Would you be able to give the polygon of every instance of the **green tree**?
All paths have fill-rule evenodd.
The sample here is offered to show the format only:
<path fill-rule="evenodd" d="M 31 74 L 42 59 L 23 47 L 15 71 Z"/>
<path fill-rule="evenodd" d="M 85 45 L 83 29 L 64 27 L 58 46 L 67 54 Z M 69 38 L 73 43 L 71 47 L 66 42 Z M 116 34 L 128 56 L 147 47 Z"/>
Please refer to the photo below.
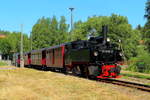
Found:
<path fill-rule="evenodd" d="M 144 34 L 145 42 L 148 48 L 148 49 L 150 53 L 150 0 L 147 0 L 145 10 L 146 14 L 144 16 L 147 20 L 146 24 L 145 22 L 144 30 Z"/>
<path fill-rule="evenodd" d="M 48 47 L 49 43 L 49 36 L 50 32 L 49 29 L 50 31 L 50 26 L 51 20 L 48 18 L 46 18 L 42 17 L 42 18 L 38 20 L 36 24 L 33 26 L 32 31 L 32 38 L 33 44 L 32 42 L 33 48 L 34 49 L 38 49 L 46 47 Z"/>
<path fill-rule="evenodd" d="M 52 21 L 51 19 L 50 30 L 51 35 L 49 36 L 51 39 L 50 43 L 51 41 L 50 46 L 59 44 L 59 38 L 58 40 L 59 34 L 59 29 L 58 31 L 59 27 L 59 24 L 56 18 L 56 16 L 53 16 Z"/>
<path fill-rule="evenodd" d="M 145 15 L 144 16 L 147 20 L 146 25 L 145 23 L 145 28 L 148 29 L 150 28 L 150 0 L 147 0 L 145 10 Z"/>
<path fill-rule="evenodd" d="M 59 31 L 58 36 L 59 34 L 58 39 L 58 41 L 59 45 L 61 43 L 67 42 L 69 37 L 68 34 L 69 25 L 67 23 L 66 25 L 66 20 L 64 16 L 61 16 L 61 18 L 59 24 Z"/>
<path fill-rule="evenodd" d="M 16 52 L 20 52 L 20 33 L 18 32 L 11 32 L 13 33 L 9 32 L 7 36 L 6 37 L 6 38 L 1 39 L 0 42 L 0 50 L 2 54 L 12 56 L 12 54 Z M 25 34 L 23 34 L 24 40 L 24 52 L 25 52 L 29 51 L 29 47 L 30 43 L 28 36 Z"/>
<path fill-rule="evenodd" d="M 9 33 L 11 32 L 7 31 L 0 30 L 0 34 L 2 34 L 6 35 L 11 34 Z"/>
<path fill-rule="evenodd" d="M 38 49 L 48 47 L 55 45 L 56 45 L 66 42 L 68 37 L 67 32 L 68 34 L 68 24 L 66 24 L 66 20 L 64 16 L 62 16 L 59 22 L 55 16 L 51 17 L 53 18 L 44 18 L 44 17 L 38 20 L 36 24 L 33 26 L 32 31 L 33 48 L 34 49 Z"/>

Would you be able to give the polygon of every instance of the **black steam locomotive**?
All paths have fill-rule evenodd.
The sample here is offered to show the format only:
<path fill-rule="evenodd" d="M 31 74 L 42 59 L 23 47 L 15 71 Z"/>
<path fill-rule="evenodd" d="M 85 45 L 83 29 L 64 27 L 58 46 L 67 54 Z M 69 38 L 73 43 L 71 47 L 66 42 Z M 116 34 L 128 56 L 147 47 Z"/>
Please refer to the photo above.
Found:
<path fill-rule="evenodd" d="M 72 72 L 75 75 L 87 77 L 98 78 L 115 78 L 119 77 L 120 71 L 121 69 L 119 65 L 122 60 L 122 54 L 121 50 L 118 45 L 114 44 L 110 42 L 109 38 L 107 38 L 107 26 L 104 26 L 102 29 L 103 36 L 95 37 L 90 37 L 90 39 L 88 40 L 79 40 L 71 42 L 48 48 L 44 48 L 39 50 L 35 50 L 25 53 L 24 54 L 24 65 L 27 66 L 35 66 L 44 69 L 48 69 L 58 71 L 58 70 L 63 72 L 66 73 Z M 14 57 L 14 64 L 20 65 L 20 54 L 15 54 Z"/>

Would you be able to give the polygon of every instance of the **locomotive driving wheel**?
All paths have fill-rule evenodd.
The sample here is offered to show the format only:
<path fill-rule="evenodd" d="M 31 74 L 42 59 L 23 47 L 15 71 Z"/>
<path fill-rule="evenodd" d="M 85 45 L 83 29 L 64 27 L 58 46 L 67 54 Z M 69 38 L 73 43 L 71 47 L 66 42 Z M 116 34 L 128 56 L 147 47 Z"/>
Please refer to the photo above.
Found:
<path fill-rule="evenodd" d="M 73 67 L 72 71 L 73 75 L 77 76 L 84 77 L 88 78 L 89 74 L 88 68 L 85 66 L 77 66 Z"/>
<path fill-rule="evenodd" d="M 74 66 L 72 69 L 72 71 L 73 75 L 77 76 L 81 76 L 81 70 L 80 66 Z"/>

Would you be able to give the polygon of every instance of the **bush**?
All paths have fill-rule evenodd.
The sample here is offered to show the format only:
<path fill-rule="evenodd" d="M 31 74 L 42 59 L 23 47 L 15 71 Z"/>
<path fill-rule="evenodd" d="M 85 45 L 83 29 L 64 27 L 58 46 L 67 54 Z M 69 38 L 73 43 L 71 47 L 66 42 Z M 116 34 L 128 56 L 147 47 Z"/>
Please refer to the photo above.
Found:
<path fill-rule="evenodd" d="M 138 60 L 138 58 L 134 57 L 135 58 L 131 58 L 128 62 L 129 67 L 126 68 L 126 70 L 137 72 L 138 70 L 138 69 L 135 62 L 139 61 Z"/>
<path fill-rule="evenodd" d="M 129 68 L 128 66 L 127 70 L 138 72 L 146 73 L 150 73 L 150 55 L 148 54 L 143 54 L 143 55 L 129 59 L 131 60 L 129 60 L 130 64 L 129 62 Z"/>

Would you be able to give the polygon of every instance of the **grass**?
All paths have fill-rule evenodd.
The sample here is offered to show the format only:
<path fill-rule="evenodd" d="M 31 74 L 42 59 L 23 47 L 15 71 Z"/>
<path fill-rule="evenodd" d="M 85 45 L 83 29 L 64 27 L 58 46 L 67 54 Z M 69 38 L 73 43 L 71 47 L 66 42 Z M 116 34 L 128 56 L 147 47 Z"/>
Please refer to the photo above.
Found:
<path fill-rule="evenodd" d="M 121 74 L 122 75 L 124 76 L 137 78 L 148 79 L 150 80 L 150 74 L 146 74 L 137 72 L 126 71 L 122 71 Z"/>
<path fill-rule="evenodd" d="M 23 69 L 16 68 L 18 69 L 6 70 L 0 70 L 0 100 L 142 100 L 138 98 L 141 95 L 136 96 L 129 93 L 124 94 L 124 93 L 118 91 L 111 88 L 110 84 L 99 83 L 99 82 L 89 80 L 66 75 L 57 73 L 39 71 L 32 69 L 21 68 Z"/>
<path fill-rule="evenodd" d="M 5 66 L 8 65 L 4 62 L 0 61 L 0 66 Z"/>

